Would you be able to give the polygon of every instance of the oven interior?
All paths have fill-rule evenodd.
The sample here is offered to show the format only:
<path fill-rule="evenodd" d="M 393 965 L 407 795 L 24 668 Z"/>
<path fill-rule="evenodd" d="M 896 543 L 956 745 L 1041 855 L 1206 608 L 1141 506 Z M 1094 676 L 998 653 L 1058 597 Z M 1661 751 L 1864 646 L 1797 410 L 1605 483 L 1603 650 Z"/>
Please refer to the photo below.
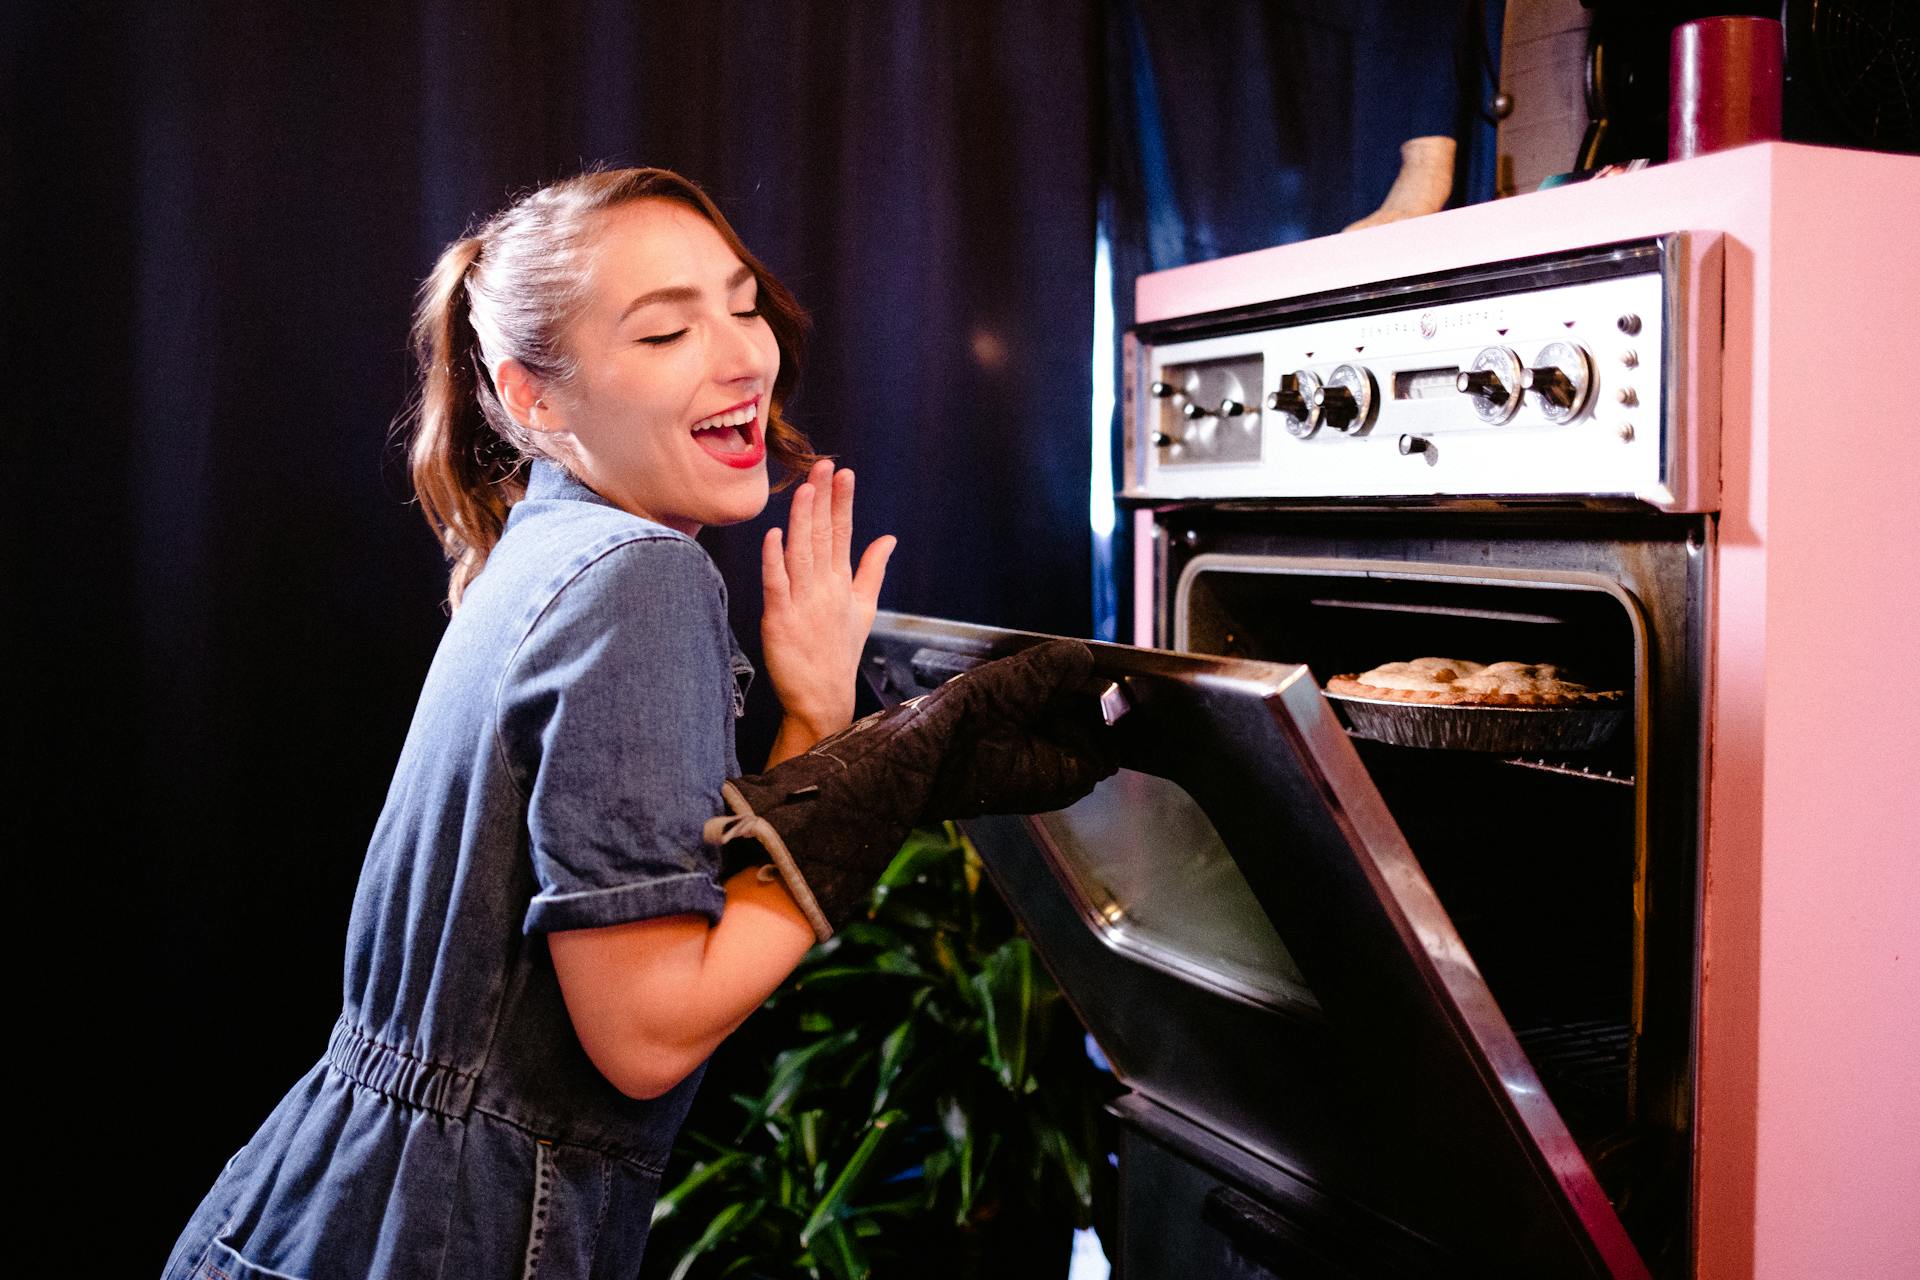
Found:
<path fill-rule="evenodd" d="M 1631 1229 L 1661 1143 L 1648 1144 L 1635 1116 L 1636 1021 L 1642 970 L 1635 901 L 1644 845 L 1636 768 L 1647 727 L 1641 711 L 1598 748 L 1575 754 L 1502 755 L 1402 747 L 1355 737 L 1356 749 L 1558 1109 Z M 1235 564 L 1192 566 L 1181 600 L 1175 647 L 1195 652 L 1306 665 L 1323 686 L 1330 677 L 1423 656 L 1552 663 L 1593 689 L 1624 689 L 1629 705 L 1642 707 L 1647 658 L 1644 625 L 1632 597 L 1572 574 L 1527 580 L 1477 580 L 1460 570 L 1388 574 L 1324 568 L 1288 570 L 1277 563 Z"/>

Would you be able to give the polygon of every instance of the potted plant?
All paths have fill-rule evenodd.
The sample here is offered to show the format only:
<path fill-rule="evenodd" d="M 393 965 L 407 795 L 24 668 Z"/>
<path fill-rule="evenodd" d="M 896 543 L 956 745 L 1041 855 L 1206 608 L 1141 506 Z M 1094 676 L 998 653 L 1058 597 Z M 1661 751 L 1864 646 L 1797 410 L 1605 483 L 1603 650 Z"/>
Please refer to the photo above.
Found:
<path fill-rule="evenodd" d="M 952 825 L 914 833 L 875 888 L 868 914 L 810 953 L 789 981 L 717 1055 L 659 1197 L 645 1275 L 678 1279 L 718 1276 L 851 1278 L 911 1274 L 931 1280 L 977 1276 L 1066 1275 L 1072 1229 L 1090 1222 L 1097 1184 L 1110 1174 L 1100 1136 L 1102 1105 L 1116 1088 L 1087 1058 L 1079 1024 L 990 886 L 983 885 L 978 857 Z"/>

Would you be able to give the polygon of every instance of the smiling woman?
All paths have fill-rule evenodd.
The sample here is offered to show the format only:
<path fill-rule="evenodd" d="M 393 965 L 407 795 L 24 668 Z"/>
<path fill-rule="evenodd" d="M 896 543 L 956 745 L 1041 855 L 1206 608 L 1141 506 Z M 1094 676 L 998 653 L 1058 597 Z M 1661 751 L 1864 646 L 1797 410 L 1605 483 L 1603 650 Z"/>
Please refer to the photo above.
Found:
<path fill-rule="evenodd" d="M 561 1277 L 633 1273 L 661 1169 L 710 1052 L 787 975 L 815 936 L 783 884 L 750 870 L 726 878 L 702 825 L 723 810 L 721 783 L 738 773 L 733 726 L 751 670 L 727 626 L 726 588 L 694 534 L 759 514 L 769 499 L 768 459 L 809 476 L 794 492 L 789 539 L 773 530 L 766 545 L 765 654 L 785 715 L 774 759 L 801 752 L 851 722 L 854 674 L 894 540 L 882 539 L 851 565 L 852 475 L 815 456 L 780 414 L 798 368 L 805 316 L 692 183 L 659 169 L 589 173 L 528 195 L 447 249 L 422 291 L 415 332 L 423 379 L 410 453 L 416 493 L 450 561 L 452 618 L 434 659 L 362 870 L 347 939 L 344 1005 L 327 1050 L 223 1171 L 174 1247 L 167 1277 Z"/>
<path fill-rule="evenodd" d="M 816 457 L 780 416 L 797 368 L 803 315 L 694 186 L 663 170 L 589 173 L 527 196 L 446 251 L 423 291 L 415 326 L 423 384 L 410 455 L 421 506 L 450 559 L 452 617 L 430 669 L 362 870 L 349 926 L 343 1007 L 326 1051 L 225 1169 L 176 1243 L 166 1280 L 578 1277 L 634 1274 L 645 1246 L 658 1181 L 709 1054 L 766 998 L 884 867 L 913 822 L 957 806 L 1057 807 L 1112 767 L 1055 723 L 1092 658 L 1073 644 L 984 664 L 883 726 L 852 724 L 855 677 L 894 539 L 879 538 L 852 564 L 853 474 Z M 763 546 L 763 652 L 784 715 L 766 773 L 741 778 L 733 731 L 752 669 L 728 627 L 726 586 L 695 536 L 704 525 L 749 520 L 769 501 L 768 456 L 808 474 Z"/>
<path fill-rule="evenodd" d="M 809 322 L 791 293 L 749 252 L 703 190 L 676 174 L 657 168 L 584 173 L 524 197 L 448 248 L 424 287 L 413 336 L 424 376 L 410 455 L 416 493 L 453 566 L 449 600 L 455 607 L 504 527 L 507 510 L 526 488 L 519 475 L 532 457 L 552 457 L 624 508 L 648 515 L 637 494 L 612 494 L 598 484 L 645 483 L 631 467 L 646 442 L 620 440 L 613 426 L 645 423 L 608 414 L 681 412 L 735 377 L 757 376 L 755 437 L 784 469 L 801 473 L 818 459 L 780 413 L 799 376 Z M 697 386 L 713 356 L 739 362 L 733 370 L 713 369 L 715 387 Z M 735 409 L 751 398 L 744 394 L 695 413 Z M 741 334 L 733 347 L 728 319 Z"/>
<path fill-rule="evenodd" d="M 545 451 L 621 508 L 692 536 L 705 524 L 731 524 L 757 515 L 769 498 L 759 406 L 769 399 L 782 362 L 778 341 L 761 306 L 761 281 L 708 219 L 679 201 L 649 197 L 597 214 L 598 246 L 586 275 L 585 295 L 565 331 L 565 347 L 576 357 L 568 377 L 544 377 L 511 356 L 494 365 L 494 380 L 509 413 L 544 438 Z"/>

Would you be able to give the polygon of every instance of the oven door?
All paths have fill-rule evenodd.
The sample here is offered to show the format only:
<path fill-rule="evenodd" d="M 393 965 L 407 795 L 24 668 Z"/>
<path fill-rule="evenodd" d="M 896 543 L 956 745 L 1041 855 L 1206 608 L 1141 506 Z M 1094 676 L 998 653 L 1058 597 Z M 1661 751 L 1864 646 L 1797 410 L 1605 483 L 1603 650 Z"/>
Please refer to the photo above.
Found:
<path fill-rule="evenodd" d="M 1138 1095 L 1306 1182 L 1319 1192 L 1388 1217 L 1460 1256 L 1476 1274 L 1646 1276 L 1647 1270 L 1307 668 L 1091 643 L 1110 707 L 1124 707 L 1113 728 L 1124 768 L 1072 808 L 1039 816 L 976 819 L 966 826 L 990 873 L 1121 1081 Z M 882 612 L 876 621 L 863 670 L 884 704 L 918 695 L 977 662 L 1020 650 L 1043 636 Z"/>

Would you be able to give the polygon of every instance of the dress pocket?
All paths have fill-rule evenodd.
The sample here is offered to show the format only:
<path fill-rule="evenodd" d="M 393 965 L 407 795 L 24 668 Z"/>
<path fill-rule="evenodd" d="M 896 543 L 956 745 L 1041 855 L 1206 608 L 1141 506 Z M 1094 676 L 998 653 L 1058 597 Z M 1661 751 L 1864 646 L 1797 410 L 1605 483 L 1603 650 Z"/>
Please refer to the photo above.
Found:
<path fill-rule="evenodd" d="M 229 1239 L 224 1235 L 215 1238 L 206 1256 L 192 1275 L 192 1280 L 304 1280 L 300 1276 L 254 1264 L 229 1243 Z"/>

